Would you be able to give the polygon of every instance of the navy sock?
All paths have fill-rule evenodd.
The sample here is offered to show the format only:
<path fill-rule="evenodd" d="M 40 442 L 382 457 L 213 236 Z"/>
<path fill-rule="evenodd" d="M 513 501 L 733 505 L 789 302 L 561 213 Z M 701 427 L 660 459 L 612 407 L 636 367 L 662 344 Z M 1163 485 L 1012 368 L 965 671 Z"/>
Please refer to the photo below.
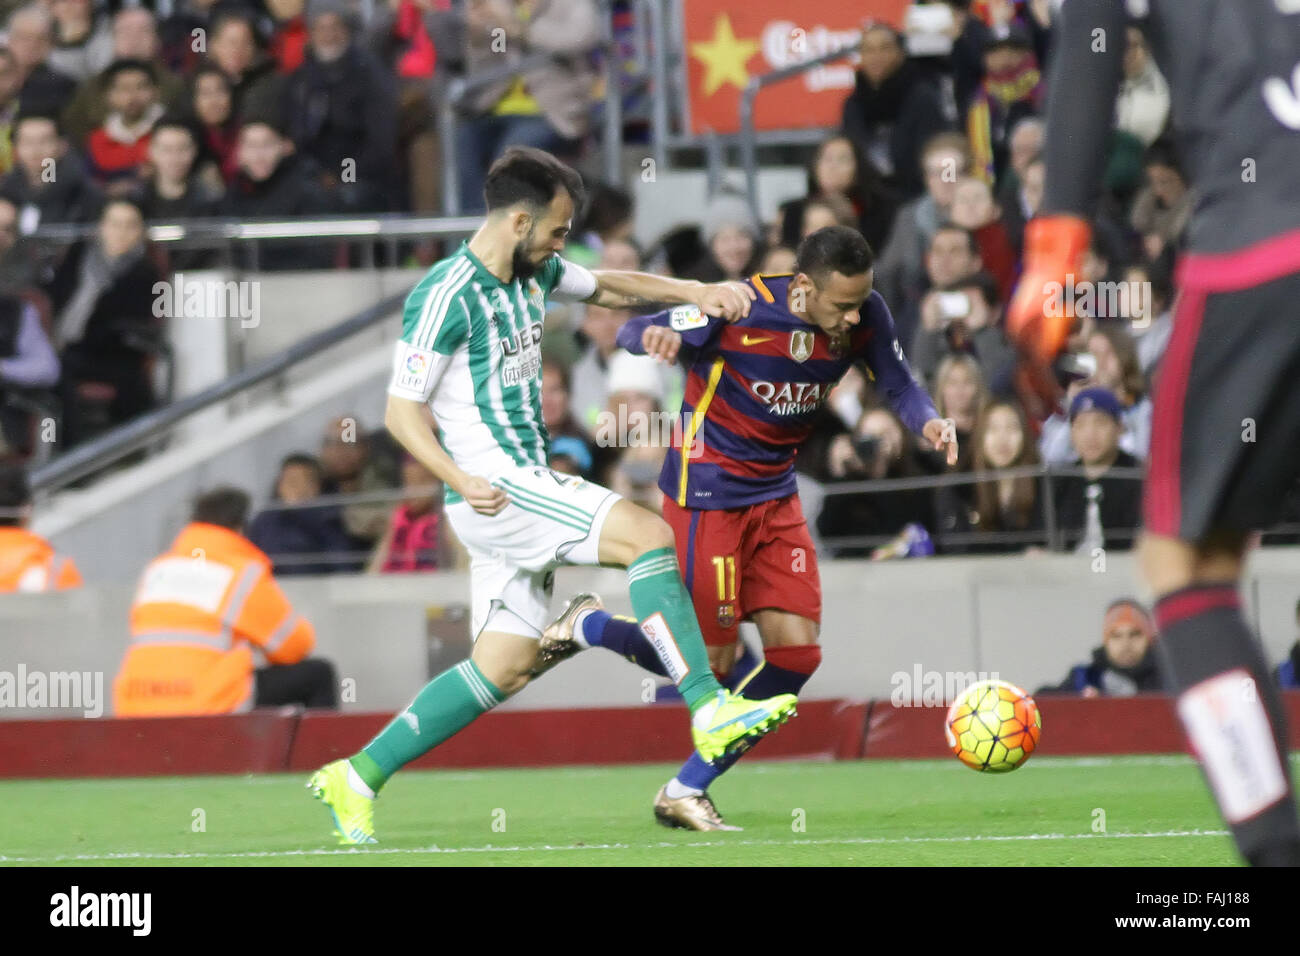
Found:
<path fill-rule="evenodd" d="M 765 651 L 766 660 L 762 667 L 739 691 L 748 699 L 760 700 L 786 693 L 798 694 L 820 661 L 820 648 L 817 644 L 789 648 L 771 648 Z M 723 755 L 710 765 L 697 752 L 692 754 L 677 773 L 676 778 L 683 786 L 706 792 L 710 785 L 740 759 L 747 750 Z M 773 658 L 792 664 L 804 670 L 793 670 L 773 664 Z"/>
<path fill-rule="evenodd" d="M 594 610 L 587 614 L 582 621 L 583 638 L 592 647 L 603 647 L 621 655 L 644 669 L 660 676 L 668 676 L 660 658 L 634 618 L 612 615 L 602 610 Z"/>

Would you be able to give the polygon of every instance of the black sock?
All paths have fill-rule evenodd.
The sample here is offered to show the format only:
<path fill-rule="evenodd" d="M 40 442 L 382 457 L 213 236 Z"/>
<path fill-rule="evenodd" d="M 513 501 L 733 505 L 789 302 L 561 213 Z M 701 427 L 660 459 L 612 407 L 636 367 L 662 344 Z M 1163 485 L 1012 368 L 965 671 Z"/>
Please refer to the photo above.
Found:
<path fill-rule="evenodd" d="M 1262 648 L 1242 616 L 1236 585 L 1196 584 L 1161 597 L 1154 608 L 1160 633 L 1157 643 L 1166 687 L 1176 698 L 1177 710 L 1214 796 L 1242 855 L 1253 865 L 1300 865 L 1300 826 L 1291 787 L 1284 708 Z"/>

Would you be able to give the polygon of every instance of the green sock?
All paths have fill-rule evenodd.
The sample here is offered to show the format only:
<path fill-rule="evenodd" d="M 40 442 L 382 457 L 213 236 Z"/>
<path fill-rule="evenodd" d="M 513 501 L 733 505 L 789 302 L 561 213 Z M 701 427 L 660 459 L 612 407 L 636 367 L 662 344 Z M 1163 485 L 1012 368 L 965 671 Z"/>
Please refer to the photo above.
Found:
<path fill-rule="evenodd" d="M 361 752 L 349 759 L 360 778 L 376 793 L 398 769 L 453 736 L 482 714 L 504 700 L 506 696 L 485 678 L 473 661 L 468 659 L 439 675 L 425 686 L 406 709 L 394 718 Z"/>
<path fill-rule="evenodd" d="M 712 672 L 691 599 L 682 580 L 674 549 L 660 548 L 646 553 L 632 562 L 627 569 L 632 605 L 644 633 L 692 711 L 707 701 L 721 688 Z"/>

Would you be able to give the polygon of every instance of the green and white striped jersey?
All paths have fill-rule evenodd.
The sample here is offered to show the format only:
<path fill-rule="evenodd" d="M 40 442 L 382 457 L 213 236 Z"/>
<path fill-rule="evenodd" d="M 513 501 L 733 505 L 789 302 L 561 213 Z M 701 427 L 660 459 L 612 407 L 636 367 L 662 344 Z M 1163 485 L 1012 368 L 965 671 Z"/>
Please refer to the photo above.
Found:
<path fill-rule="evenodd" d="M 428 403 L 441 432 L 442 445 L 458 466 L 471 475 L 490 479 L 514 468 L 547 464 L 549 438 L 541 415 L 541 342 L 546 301 L 551 295 L 583 300 L 596 292 L 596 280 L 590 271 L 552 255 L 529 280 L 501 283 L 463 243 L 455 254 L 435 264 L 412 291 L 405 302 L 402 337 L 397 344 L 388 394 Z M 451 489 L 447 489 L 447 502 L 461 500 Z"/>

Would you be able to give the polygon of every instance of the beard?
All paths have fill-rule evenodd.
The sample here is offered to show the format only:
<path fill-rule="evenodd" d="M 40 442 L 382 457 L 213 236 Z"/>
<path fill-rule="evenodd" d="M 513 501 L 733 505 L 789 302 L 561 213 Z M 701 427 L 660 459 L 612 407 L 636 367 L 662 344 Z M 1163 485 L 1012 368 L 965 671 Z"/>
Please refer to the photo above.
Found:
<path fill-rule="evenodd" d="M 533 277 L 539 268 L 539 264 L 531 261 L 526 250 L 530 247 L 531 243 L 527 239 L 516 244 L 512 254 L 512 268 L 514 278 L 525 282 Z"/>

